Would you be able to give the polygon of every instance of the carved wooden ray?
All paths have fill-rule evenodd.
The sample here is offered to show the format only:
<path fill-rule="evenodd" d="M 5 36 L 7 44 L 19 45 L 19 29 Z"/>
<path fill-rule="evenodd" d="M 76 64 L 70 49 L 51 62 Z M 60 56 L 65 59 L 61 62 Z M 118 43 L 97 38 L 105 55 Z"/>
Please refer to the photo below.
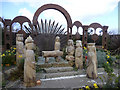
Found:
<path fill-rule="evenodd" d="M 52 25 L 50 33 L 52 33 L 55 22 L 55 20 Z"/>
<path fill-rule="evenodd" d="M 37 26 L 35 26 L 36 35 L 40 34 L 39 33 L 39 27 Z"/>
<path fill-rule="evenodd" d="M 42 29 L 42 33 L 44 33 L 44 27 L 43 20 L 41 18 L 41 23 Z"/>
<path fill-rule="evenodd" d="M 61 29 L 63 30 L 60 30 L 59 34 L 63 34 L 61 33 L 63 32 L 65 28 Z"/>
<path fill-rule="evenodd" d="M 55 34 L 56 28 L 57 30 L 58 23 L 57 23 L 52 33 Z"/>
<path fill-rule="evenodd" d="M 48 48 L 48 50 L 55 49 L 53 48 L 54 46 L 55 37 L 58 36 L 60 37 L 61 47 L 61 51 L 64 46 L 65 48 L 65 46 L 67 42 L 67 34 L 66 36 L 65 28 L 63 28 L 61 24 L 60 26 L 58 22 L 56 23 L 55 21 L 49 20 L 49 22 L 46 18 L 45 20 L 41 19 L 40 22 L 38 21 L 36 26 L 33 26 L 31 23 L 30 28 L 32 29 L 30 29 L 25 26 L 24 26 L 26 29 L 28 33 L 29 31 L 29 34 L 31 34 L 35 40 L 36 42 L 36 46 L 37 44 L 42 52 L 43 49 L 47 50 Z M 34 36 L 37 35 L 39 36 Z M 42 39 L 45 38 L 44 40 Z M 40 41 L 37 41 L 38 40 Z M 45 44 L 42 44 L 43 43 Z"/>
<path fill-rule="evenodd" d="M 46 34 L 47 32 L 47 20 L 45 18 L 45 25 L 44 23 L 45 29 L 46 30 L 44 30 Z"/>
<path fill-rule="evenodd" d="M 56 34 L 57 34 L 62 26 L 62 24 L 55 33 Z"/>
<path fill-rule="evenodd" d="M 43 34 L 41 33 L 46 34 L 44 33 L 49 34 L 47 33 L 52 34 L 64 34 L 64 29 L 66 28 L 61 29 L 62 27 L 62 25 L 58 26 L 59 24 L 58 22 L 56 25 L 54 20 L 51 24 L 51 20 L 50 19 L 48 23 L 46 18 L 44 22 L 43 22 L 42 18 L 40 23 L 38 22 L 37 21 L 37 26 L 35 26 L 34 33 L 41 34 L 39 33 Z"/>
<path fill-rule="evenodd" d="M 39 33 L 41 33 L 41 30 L 39 22 L 38 21 L 38 25 Z"/>
<path fill-rule="evenodd" d="M 51 20 L 49 20 L 48 31 L 49 34 L 50 32 L 50 30 Z"/>
<path fill-rule="evenodd" d="M 31 30 L 28 29 L 30 28 L 27 28 L 24 24 L 25 29 L 31 34 Z"/>

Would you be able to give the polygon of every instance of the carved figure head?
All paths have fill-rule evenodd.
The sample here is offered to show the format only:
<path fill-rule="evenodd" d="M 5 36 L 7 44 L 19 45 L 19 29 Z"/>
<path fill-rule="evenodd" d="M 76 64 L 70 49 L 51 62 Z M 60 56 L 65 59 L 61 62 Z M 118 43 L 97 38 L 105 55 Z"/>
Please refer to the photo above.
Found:
<path fill-rule="evenodd" d="M 77 40 L 76 43 L 76 47 L 82 47 L 82 41 L 81 40 Z"/>
<path fill-rule="evenodd" d="M 30 50 L 34 49 L 34 42 L 33 44 L 34 41 L 30 35 L 25 41 L 25 43 L 26 49 L 30 49 Z"/>
<path fill-rule="evenodd" d="M 96 50 L 95 43 L 89 43 L 87 44 L 88 48 L 88 52 L 95 52 Z"/>
<path fill-rule="evenodd" d="M 16 36 L 16 40 L 19 41 L 21 41 L 22 43 L 23 39 L 23 34 L 17 34 Z"/>
<path fill-rule="evenodd" d="M 68 41 L 68 46 L 74 46 L 73 41 L 74 40 L 70 39 Z"/>
<path fill-rule="evenodd" d="M 58 42 L 60 42 L 60 37 L 58 36 L 57 35 L 55 41 Z"/>

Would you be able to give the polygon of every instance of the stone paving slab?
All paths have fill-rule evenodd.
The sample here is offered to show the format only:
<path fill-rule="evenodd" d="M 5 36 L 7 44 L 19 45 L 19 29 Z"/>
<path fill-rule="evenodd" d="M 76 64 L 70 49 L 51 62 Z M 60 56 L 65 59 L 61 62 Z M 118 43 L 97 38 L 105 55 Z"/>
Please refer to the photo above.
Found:
<path fill-rule="evenodd" d="M 83 70 L 78 70 L 78 71 L 75 71 L 73 70 L 73 67 L 52 67 L 52 68 L 45 68 L 46 71 L 48 72 L 51 72 L 51 73 L 41 73 L 39 71 L 36 76 L 37 76 L 37 81 L 38 79 L 45 79 L 45 78 L 55 78 L 55 77 L 63 77 L 63 76 L 74 76 L 74 75 L 81 75 L 81 74 L 86 74 L 85 70 L 83 69 Z M 98 68 L 98 74 L 99 72 L 104 72 L 104 68 Z M 65 71 L 65 72 L 61 72 L 61 71 Z M 72 70 L 72 71 L 69 71 L 69 70 Z M 65 70 L 66 70 L 66 71 Z"/>
<path fill-rule="evenodd" d="M 72 75 L 70 79 L 70 77 L 66 78 L 62 77 L 64 78 L 60 78 L 46 79 L 41 79 L 41 83 L 42 81 L 41 85 L 38 85 L 34 87 L 30 87 L 33 88 L 42 88 L 40 89 L 45 88 L 62 88 L 62 90 L 66 89 L 66 88 L 70 90 L 73 90 L 71 89 L 76 88 L 85 87 L 85 85 L 93 85 L 95 83 L 102 83 L 100 79 L 98 78 L 94 80 L 92 79 L 87 78 L 85 74 L 83 75 L 77 76 L 73 76 L 72 78 Z M 12 87 L 23 88 L 27 88 L 23 86 L 23 83 L 19 84 L 18 86 L 14 86 Z M 101 76 L 103 78 L 102 76 L 105 75 L 106 77 L 106 73 L 99 73 L 98 76 Z"/>
<path fill-rule="evenodd" d="M 59 72 L 72 71 L 73 69 L 73 67 L 53 67 L 49 68 L 45 68 L 43 69 L 47 72 L 45 73 L 55 73 Z"/>
<path fill-rule="evenodd" d="M 53 85 L 55 86 L 53 87 L 52 88 L 63 88 L 63 86 L 61 82 L 59 81 L 61 80 L 55 80 L 53 81 L 49 80 L 51 81 L 46 81 L 44 85 L 45 88 L 51 88 L 52 84 Z"/>
<path fill-rule="evenodd" d="M 81 76 L 83 75 L 80 76 L 82 77 L 78 76 L 73 78 L 69 78 L 57 79 L 58 78 L 51 80 L 53 79 L 41 79 L 42 84 L 39 86 L 33 87 L 36 88 L 44 88 L 42 87 L 47 88 L 77 88 L 84 87 L 86 85 L 93 85 L 95 83 L 100 83 L 98 84 L 102 83 L 100 79 L 98 78 L 94 80 L 92 79 L 87 78 L 86 75 Z M 101 74 L 103 73 L 100 73 L 97 75 L 101 77 L 104 78 L 102 77 L 103 75 L 104 74 L 106 77 L 106 73 L 105 73 Z"/>
<path fill-rule="evenodd" d="M 68 72 L 63 72 L 55 73 L 51 73 L 47 74 L 49 73 L 45 74 L 45 78 L 52 78 L 65 76 L 68 76 L 77 75 L 81 73 L 77 71 L 72 71 Z"/>
<path fill-rule="evenodd" d="M 101 80 L 100 79 L 100 78 L 95 79 L 95 80 L 87 78 L 86 75 L 87 74 L 82 74 L 84 75 L 79 75 L 66 77 L 56 78 L 45 79 L 41 79 L 41 83 L 42 81 L 41 85 L 40 85 L 33 87 L 30 88 L 37 88 L 39 90 L 38 88 L 43 89 L 41 88 L 45 88 L 49 90 L 51 89 L 49 88 L 56 88 L 54 89 L 59 88 L 61 90 L 67 89 L 68 90 L 73 90 L 71 89 L 76 88 L 85 87 L 85 85 L 89 85 L 93 86 L 94 83 L 101 84 L 103 84 Z M 98 76 L 104 79 L 103 80 L 104 84 L 105 83 L 105 79 L 103 77 L 103 74 L 106 78 L 107 74 L 106 72 L 98 72 Z M 12 89 L 13 87 L 18 88 L 27 88 L 23 86 L 23 82 L 19 82 L 19 84 L 13 85 Z M 114 72 L 117 76 L 118 71 L 117 73 L 117 71 L 119 70 L 115 69 Z"/>
<path fill-rule="evenodd" d="M 76 75 L 85 74 L 85 71 L 83 70 L 75 71 L 71 70 L 73 71 L 60 72 L 50 73 L 42 73 L 38 72 L 36 75 L 37 80 L 40 79 L 53 78 L 67 76 L 72 76 Z"/>
<path fill-rule="evenodd" d="M 48 63 L 50 64 L 53 63 L 68 63 L 68 61 L 63 59 L 64 58 L 60 58 L 60 61 L 58 62 L 56 62 L 54 57 L 49 57 Z M 38 62 L 36 63 L 40 65 L 41 64 L 45 64 L 45 58 L 43 57 L 38 57 Z"/>

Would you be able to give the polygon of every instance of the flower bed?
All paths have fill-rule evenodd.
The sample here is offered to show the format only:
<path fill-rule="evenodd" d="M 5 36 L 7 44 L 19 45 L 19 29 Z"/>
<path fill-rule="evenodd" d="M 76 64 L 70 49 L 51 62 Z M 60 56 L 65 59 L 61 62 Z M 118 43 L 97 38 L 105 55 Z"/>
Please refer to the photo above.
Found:
<path fill-rule="evenodd" d="M 4 68 L 4 66 L 8 67 L 12 65 L 16 65 L 16 48 L 11 47 L 11 49 L 9 50 L 7 50 L 1 54 L 0 55 L 2 59 L 2 63 L 1 66 L 3 66 Z"/>

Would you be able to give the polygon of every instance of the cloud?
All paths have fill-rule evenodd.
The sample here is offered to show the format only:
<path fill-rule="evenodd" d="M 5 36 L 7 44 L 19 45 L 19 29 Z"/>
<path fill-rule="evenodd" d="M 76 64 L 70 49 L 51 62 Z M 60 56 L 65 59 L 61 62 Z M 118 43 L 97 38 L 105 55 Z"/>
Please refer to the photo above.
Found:
<path fill-rule="evenodd" d="M 18 15 L 25 16 L 31 20 L 32 22 L 33 16 L 34 14 L 29 11 L 28 9 L 24 8 L 23 8 L 19 10 Z"/>
<path fill-rule="evenodd" d="M 33 0 L 5 0 L 3 1 L 12 2 L 18 3 L 21 2 L 25 2 L 31 6 L 31 7 L 36 9 L 36 10 L 40 7 L 45 4 L 51 3 L 60 5 L 61 6 L 65 9 L 66 9 L 68 13 L 69 13 L 71 17 L 73 22 L 77 20 L 81 21 L 83 25 L 84 24 L 89 24 L 87 25 L 91 24 L 87 22 L 91 21 L 89 22 L 93 23 L 91 22 L 94 17 L 101 17 L 108 13 L 113 11 L 118 5 L 118 3 L 120 0 L 62 0 L 64 1 L 60 0 L 35 0 L 37 1 Z M 46 10 L 45 13 L 43 11 L 42 16 L 47 19 L 48 18 L 55 18 L 53 19 L 57 22 L 58 21 L 63 24 L 66 25 L 66 23 L 65 19 L 61 19 L 63 18 L 62 13 L 60 16 L 60 13 L 57 13 L 54 11 L 51 12 L 51 10 Z M 31 12 L 24 8 L 25 9 L 22 9 L 18 12 L 21 12 L 21 15 L 23 15 L 31 19 L 29 20 L 32 20 L 33 16 L 33 14 Z M 107 24 L 108 26 L 108 23 Z"/>
<path fill-rule="evenodd" d="M 16 2 L 20 3 L 18 2 L 24 2 L 28 3 L 31 7 L 36 8 L 36 10 L 41 6 L 45 4 L 51 3 L 60 5 L 61 6 L 67 10 L 73 20 L 74 21 L 78 20 L 78 19 L 83 21 L 85 18 L 97 16 L 104 15 L 104 14 L 112 11 L 118 4 L 118 3 L 120 0 L 69 0 L 71 1 L 67 0 L 62 1 L 60 0 L 36 0 L 38 1 L 32 0 L 5 0 L 3 1 L 13 2 L 17 3 Z M 57 14 L 52 13 L 50 14 L 55 16 Z M 48 12 L 50 13 L 49 10 Z"/>
<path fill-rule="evenodd" d="M 67 25 L 67 23 L 65 18 L 59 11 L 53 10 L 47 10 L 43 12 L 42 12 L 38 18 L 38 22 L 42 17 L 43 21 L 45 19 L 50 20 L 51 19 L 52 23 L 55 19 L 55 24 L 59 23 L 60 26 L 62 24 L 65 28 Z"/>
<path fill-rule="evenodd" d="M 61 6 L 67 10 L 70 14 L 73 20 L 78 20 L 78 18 L 81 19 L 83 19 L 89 16 L 103 15 L 104 13 L 111 12 L 117 5 L 119 0 L 72 0 L 68 1 L 70 0 L 64 0 L 62 3 L 61 0 L 42 0 L 35 2 L 34 0 L 30 0 L 30 2 L 28 2 L 30 6 L 32 6 L 34 8 L 38 8 L 43 5 L 45 4 L 52 3 L 61 5 Z"/>
<path fill-rule="evenodd" d="M 103 15 L 113 11 L 117 6 L 119 1 L 120 1 L 120 0 L 72 0 L 68 1 L 70 0 L 64 0 L 62 3 L 61 0 L 41 0 L 37 2 L 32 1 L 34 0 L 29 0 L 31 1 L 27 3 L 32 7 L 37 9 L 41 6 L 45 4 L 51 3 L 60 5 L 61 6 L 65 9 L 67 10 L 67 11 L 70 15 L 72 19 L 72 23 L 73 22 L 77 20 L 79 20 L 79 21 L 83 23 L 81 24 L 88 24 L 89 26 L 91 19 L 92 21 L 92 18 L 105 16 Z M 66 22 L 62 15 L 59 14 L 61 13 L 57 13 L 53 10 L 54 11 L 50 10 L 46 10 L 43 16 L 47 18 L 53 18 L 56 20 L 54 21 L 59 21 L 61 23 L 65 26 L 66 24 Z M 89 19 L 89 24 L 88 22 Z"/>
<path fill-rule="evenodd" d="M 41 14 L 38 18 L 39 23 L 41 19 L 45 20 L 45 19 L 49 20 L 47 22 L 51 19 L 52 22 L 51 23 L 55 20 L 55 24 L 59 23 L 59 26 L 62 24 L 65 28 L 67 24 L 64 16 L 59 12 L 55 10 L 47 10 L 49 11 L 45 11 L 42 13 Z M 33 18 L 34 13 L 31 13 L 28 9 L 24 8 L 21 8 L 18 13 L 18 17 L 19 15 L 24 16 L 25 16 L 31 20 L 32 22 Z M 60 19 L 63 18 L 65 19 Z M 44 22 L 45 22 L 45 21 L 44 20 Z"/>

